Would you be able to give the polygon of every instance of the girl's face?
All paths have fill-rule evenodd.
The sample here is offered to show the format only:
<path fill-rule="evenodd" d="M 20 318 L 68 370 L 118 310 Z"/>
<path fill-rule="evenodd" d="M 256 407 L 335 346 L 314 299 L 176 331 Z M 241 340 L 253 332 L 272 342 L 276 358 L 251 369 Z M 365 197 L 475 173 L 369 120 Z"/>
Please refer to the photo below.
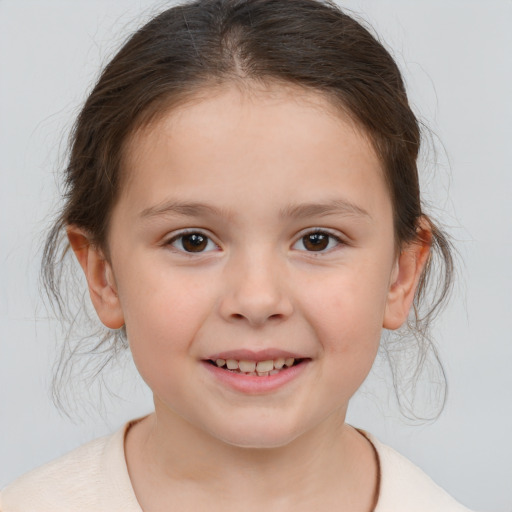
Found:
<path fill-rule="evenodd" d="M 267 447 L 284 445 L 306 432 L 344 421 L 348 401 L 367 376 L 377 353 L 382 327 L 396 328 L 406 317 L 421 265 L 411 249 L 410 258 L 396 256 L 391 203 L 380 162 L 367 139 L 348 118 L 343 118 L 319 95 L 277 86 L 267 90 L 241 93 L 236 87 L 227 87 L 170 113 L 132 138 L 125 158 L 126 183 L 112 215 L 109 234 L 110 264 L 90 248 L 89 265 L 98 265 L 89 278 L 95 307 L 106 325 L 117 328 L 124 322 L 136 366 L 154 393 L 157 417 L 184 420 L 213 437 L 238 446 Z M 255 363 L 274 360 L 273 369 L 290 357 L 300 364 L 266 375 L 248 375 L 216 366 L 216 360 L 234 360 L 250 373 Z"/>

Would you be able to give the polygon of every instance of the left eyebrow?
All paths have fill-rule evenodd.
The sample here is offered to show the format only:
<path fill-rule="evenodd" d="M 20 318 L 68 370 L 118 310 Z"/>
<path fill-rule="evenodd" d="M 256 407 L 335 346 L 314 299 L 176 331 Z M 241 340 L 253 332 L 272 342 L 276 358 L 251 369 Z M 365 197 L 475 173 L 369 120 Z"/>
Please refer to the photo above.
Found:
<path fill-rule="evenodd" d="M 323 203 L 305 203 L 294 205 L 290 205 L 281 210 L 280 215 L 282 217 L 304 218 L 306 217 L 336 215 L 366 217 L 371 220 L 371 215 L 363 208 L 351 202 L 341 199 L 336 199 Z"/>

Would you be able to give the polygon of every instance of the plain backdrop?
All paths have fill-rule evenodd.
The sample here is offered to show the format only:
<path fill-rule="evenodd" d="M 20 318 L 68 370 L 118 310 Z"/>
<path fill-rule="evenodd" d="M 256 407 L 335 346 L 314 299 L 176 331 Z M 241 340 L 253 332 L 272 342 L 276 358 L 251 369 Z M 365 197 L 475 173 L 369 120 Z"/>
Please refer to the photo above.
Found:
<path fill-rule="evenodd" d="M 423 156 L 425 198 L 435 206 L 433 210 L 455 240 L 461 259 L 458 283 L 451 303 L 436 326 L 436 340 L 446 369 L 450 391 L 444 414 L 433 424 L 414 426 L 403 420 L 393 402 L 390 383 L 372 376 L 351 405 L 348 421 L 369 431 L 410 458 L 462 503 L 478 511 L 512 512 L 512 299 L 512 99 L 512 0 L 433 0 L 355 0 L 341 3 L 371 23 L 403 69 L 413 108 L 438 136 L 437 149 Z M 58 203 L 55 174 L 65 162 L 65 139 L 76 113 L 99 70 L 131 30 L 166 4 L 139 0 L 0 0 L 0 487 L 30 469 L 60 455 L 93 438 L 111 432 L 127 420 L 151 410 L 151 397 L 129 364 L 123 371 L 113 371 L 111 379 L 120 398 L 99 397 L 94 390 L 92 406 L 70 419 L 60 414 L 50 400 L 52 365 L 60 346 L 54 323 L 43 308 L 37 285 L 41 243 L 50 215 Z M 85 394 L 75 391 L 76 409 L 81 410 Z"/>

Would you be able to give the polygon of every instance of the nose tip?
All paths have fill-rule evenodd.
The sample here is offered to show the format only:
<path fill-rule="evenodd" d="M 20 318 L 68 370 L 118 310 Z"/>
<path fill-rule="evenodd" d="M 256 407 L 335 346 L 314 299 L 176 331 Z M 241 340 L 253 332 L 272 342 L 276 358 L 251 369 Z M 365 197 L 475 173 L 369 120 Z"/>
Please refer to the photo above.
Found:
<path fill-rule="evenodd" d="M 282 321 L 291 315 L 293 311 L 293 306 L 285 286 L 283 273 L 274 265 L 260 263 L 251 266 L 247 265 L 237 268 L 237 270 L 231 269 L 226 285 L 226 289 L 220 306 L 221 314 L 226 320 L 233 322 L 246 322 L 253 327 L 262 325 L 271 322 Z"/>
<path fill-rule="evenodd" d="M 238 307 L 233 309 L 231 313 L 228 315 L 230 320 L 235 321 L 246 321 L 249 325 L 254 326 L 262 325 L 270 321 L 276 321 L 283 320 L 291 314 L 291 307 L 287 307 L 287 304 L 283 301 L 278 299 L 266 302 L 254 303 L 246 303 L 242 304 L 238 300 Z"/>

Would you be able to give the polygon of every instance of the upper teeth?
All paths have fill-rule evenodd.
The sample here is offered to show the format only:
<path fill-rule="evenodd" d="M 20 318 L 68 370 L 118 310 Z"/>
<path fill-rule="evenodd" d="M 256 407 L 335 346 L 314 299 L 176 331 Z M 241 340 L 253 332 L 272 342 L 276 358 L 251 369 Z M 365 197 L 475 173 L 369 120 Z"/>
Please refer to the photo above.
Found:
<path fill-rule="evenodd" d="M 217 359 L 215 364 L 219 367 L 227 366 L 228 370 L 235 370 L 239 369 L 240 371 L 245 373 L 258 372 L 258 373 L 269 372 L 275 369 L 280 370 L 285 366 L 289 367 L 293 365 L 295 361 L 295 359 L 291 357 L 289 358 L 278 358 L 274 360 L 256 361 L 239 360 L 229 359 L 226 360 L 222 359 Z"/>

